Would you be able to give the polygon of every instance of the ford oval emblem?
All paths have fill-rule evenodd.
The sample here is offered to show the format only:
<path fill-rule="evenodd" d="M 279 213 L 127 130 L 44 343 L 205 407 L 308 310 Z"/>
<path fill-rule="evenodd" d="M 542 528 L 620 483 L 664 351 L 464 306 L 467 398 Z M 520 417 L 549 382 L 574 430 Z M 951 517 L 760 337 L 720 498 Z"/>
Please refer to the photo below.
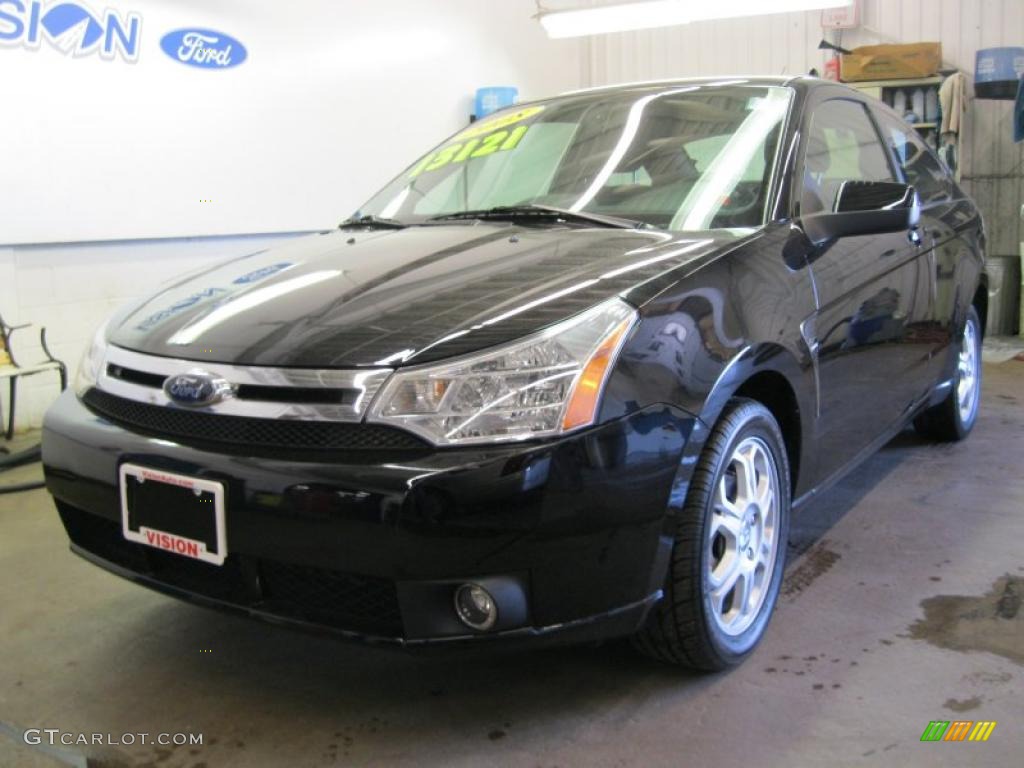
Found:
<path fill-rule="evenodd" d="M 240 65 L 247 57 L 246 48 L 238 40 L 227 34 L 209 29 L 190 28 L 175 30 L 161 37 L 160 45 L 165 54 L 178 62 L 195 67 L 213 69 L 223 69 Z"/>
<path fill-rule="evenodd" d="M 167 397 L 175 403 L 181 405 L 194 407 L 212 405 L 233 394 L 233 389 L 230 383 L 219 377 L 201 370 L 198 370 L 183 374 L 172 375 L 164 381 L 163 390 Z"/>

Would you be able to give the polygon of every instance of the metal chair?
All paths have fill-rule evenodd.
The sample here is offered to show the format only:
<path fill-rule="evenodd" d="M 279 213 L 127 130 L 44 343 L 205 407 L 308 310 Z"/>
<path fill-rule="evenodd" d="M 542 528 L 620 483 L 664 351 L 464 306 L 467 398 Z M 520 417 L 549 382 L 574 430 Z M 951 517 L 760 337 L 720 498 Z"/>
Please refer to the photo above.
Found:
<path fill-rule="evenodd" d="M 15 417 L 17 381 L 20 377 L 33 375 L 52 370 L 58 371 L 62 391 L 67 388 L 67 369 L 65 364 L 54 357 L 47 345 L 45 328 L 40 329 L 40 344 L 47 359 L 34 365 L 22 366 L 18 364 L 11 347 L 11 337 L 15 331 L 30 327 L 32 324 L 9 325 L 0 317 L 0 369 L 0 379 L 7 378 L 9 383 L 9 414 L 5 434 L 8 441 L 13 437 Z M 0 429 L 3 424 L 2 410 L 0 410 Z"/>

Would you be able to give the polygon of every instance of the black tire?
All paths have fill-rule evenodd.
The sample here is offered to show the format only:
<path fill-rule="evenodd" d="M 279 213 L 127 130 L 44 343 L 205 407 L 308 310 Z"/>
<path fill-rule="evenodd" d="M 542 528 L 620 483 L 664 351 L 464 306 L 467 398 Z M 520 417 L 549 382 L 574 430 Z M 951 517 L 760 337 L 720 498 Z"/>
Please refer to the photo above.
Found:
<path fill-rule="evenodd" d="M 652 610 L 644 627 L 634 637 L 634 645 L 644 654 L 665 662 L 703 671 L 719 671 L 740 663 L 753 651 L 765 631 L 776 602 L 784 571 L 790 512 L 790 469 L 783 436 L 776 421 L 767 408 L 753 400 L 736 398 L 730 401 L 712 431 L 698 461 L 683 508 L 677 514 L 674 549 L 664 589 L 664 597 Z M 734 451 L 750 437 L 765 447 L 773 460 L 765 466 L 773 472 L 778 501 L 775 517 L 775 554 L 770 576 L 764 576 L 768 588 L 762 587 L 764 597 L 750 625 L 743 631 L 733 635 L 723 631 L 714 615 L 711 599 L 710 570 L 718 556 L 714 551 L 717 543 L 709 542 L 717 488 L 727 472 L 735 479 Z"/>
<path fill-rule="evenodd" d="M 980 396 L 982 381 L 981 349 L 982 341 L 982 331 L 979 317 L 973 305 L 969 311 L 957 342 L 955 352 L 958 364 L 949 395 L 939 404 L 921 413 L 914 421 L 915 429 L 924 437 L 937 441 L 950 442 L 963 440 L 971 431 L 976 421 L 980 403 Z M 973 361 L 975 365 L 974 384 L 971 390 L 970 408 L 961 413 L 959 393 L 964 374 L 961 363 L 962 355 L 967 339 L 971 339 L 974 347 Z"/>

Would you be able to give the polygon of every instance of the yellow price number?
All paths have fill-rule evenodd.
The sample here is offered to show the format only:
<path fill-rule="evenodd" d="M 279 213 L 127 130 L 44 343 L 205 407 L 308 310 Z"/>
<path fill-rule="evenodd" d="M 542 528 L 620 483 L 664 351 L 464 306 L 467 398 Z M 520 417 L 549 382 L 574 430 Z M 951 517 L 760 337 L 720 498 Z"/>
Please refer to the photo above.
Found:
<path fill-rule="evenodd" d="M 455 138 L 463 140 L 476 136 L 480 136 L 499 129 L 505 128 L 528 119 L 538 114 L 544 110 L 544 105 L 534 105 L 536 106 L 525 107 L 507 114 L 503 113 L 475 122 L 458 134 Z"/>
<path fill-rule="evenodd" d="M 409 177 L 414 178 L 424 172 L 437 170 L 452 163 L 461 163 L 473 158 L 485 157 L 496 152 L 512 150 L 517 146 L 528 130 L 530 126 L 519 126 L 510 130 L 498 130 L 485 136 L 474 136 L 464 141 L 451 144 L 424 157 L 412 170 Z"/>

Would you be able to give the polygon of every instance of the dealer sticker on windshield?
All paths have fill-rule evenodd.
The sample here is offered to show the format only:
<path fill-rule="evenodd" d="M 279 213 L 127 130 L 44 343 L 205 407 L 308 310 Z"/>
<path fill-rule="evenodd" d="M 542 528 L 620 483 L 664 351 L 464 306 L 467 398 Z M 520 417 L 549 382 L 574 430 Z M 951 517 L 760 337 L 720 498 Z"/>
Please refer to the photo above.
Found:
<path fill-rule="evenodd" d="M 456 139 L 465 139 L 480 135 L 516 124 L 535 116 L 544 110 L 544 105 L 535 105 L 517 110 L 508 114 L 500 114 L 473 123 L 457 135 Z"/>
<path fill-rule="evenodd" d="M 425 156 L 410 172 L 409 178 L 414 178 L 424 172 L 438 170 L 450 164 L 464 162 L 472 158 L 484 157 L 494 153 L 512 150 L 517 146 L 529 129 L 529 125 L 515 125 L 534 116 L 543 110 L 543 106 L 538 105 L 521 109 L 509 114 L 486 119 L 473 124 L 455 137 L 455 142 Z"/>

